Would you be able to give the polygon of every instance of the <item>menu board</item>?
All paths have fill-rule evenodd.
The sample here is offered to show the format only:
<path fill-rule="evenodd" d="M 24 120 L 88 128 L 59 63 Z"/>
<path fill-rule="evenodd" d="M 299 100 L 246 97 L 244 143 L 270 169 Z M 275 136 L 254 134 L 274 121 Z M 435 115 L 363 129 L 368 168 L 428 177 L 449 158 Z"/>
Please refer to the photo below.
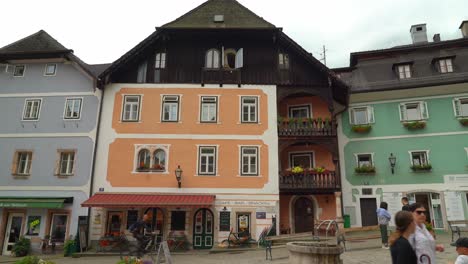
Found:
<path fill-rule="evenodd" d="M 465 220 L 461 194 L 460 192 L 452 192 L 448 191 L 444 193 L 445 197 L 446 210 L 447 216 L 447 220 Z"/>
<path fill-rule="evenodd" d="M 220 212 L 220 231 L 230 231 L 230 212 L 228 211 L 222 211 L 224 212 Z"/>
<path fill-rule="evenodd" d="M 396 213 L 402 209 L 402 202 L 401 204 L 402 194 L 399 192 L 384 192 L 383 195 L 383 199 L 382 201 L 386 202 L 388 205 L 388 211 L 391 215 L 392 216 L 389 224 L 394 227 L 394 217 Z"/>

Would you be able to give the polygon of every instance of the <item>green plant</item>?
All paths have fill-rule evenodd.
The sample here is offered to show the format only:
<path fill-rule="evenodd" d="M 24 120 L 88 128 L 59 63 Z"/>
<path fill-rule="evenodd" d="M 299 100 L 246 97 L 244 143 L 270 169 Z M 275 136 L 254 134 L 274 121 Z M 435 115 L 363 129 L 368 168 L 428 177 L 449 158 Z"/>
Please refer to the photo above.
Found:
<path fill-rule="evenodd" d="M 376 171 L 374 166 L 367 165 L 363 165 L 363 166 L 356 167 L 355 170 L 356 173 L 375 173 L 375 171 Z"/>
<path fill-rule="evenodd" d="M 19 260 L 14 262 L 16 264 L 38 264 L 40 259 L 36 256 L 27 256 Z"/>
<path fill-rule="evenodd" d="M 429 232 L 433 231 L 433 227 L 431 223 L 427 222 L 425 224 L 426 228 Z"/>
<path fill-rule="evenodd" d="M 459 119 L 460 124 L 464 126 L 468 126 L 468 118 L 462 118 L 464 119 Z"/>
<path fill-rule="evenodd" d="M 293 167 L 291 171 L 291 172 L 296 174 L 303 173 L 304 171 L 304 169 L 302 167 L 298 166 L 294 167 Z"/>
<path fill-rule="evenodd" d="M 28 255 L 29 251 L 30 251 L 31 245 L 30 239 L 24 237 L 20 237 L 18 241 L 13 245 L 12 250 L 12 251 L 16 257 L 20 257 Z"/>
<path fill-rule="evenodd" d="M 403 126 L 409 129 L 421 129 L 426 127 L 426 122 L 422 121 L 414 121 L 412 122 L 405 122 L 404 121 Z"/>
<path fill-rule="evenodd" d="M 432 165 L 430 164 L 423 164 L 421 165 L 412 165 L 411 168 L 413 171 L 428 171 L 432 169 Z"/>
<path fill-rule="evenodd" d="M 117 262 L 117 264 L 143 264 L 144 262 L 142 260 L 135 257 L 125 257 L 124 259 Z"/>
<path fill-rule="evenodd" d="M 64 255 L 66 257 L 71 255 L 75 250 L 76 246 L 76 241 L 72 238 L 74 237 L 70 236 L 70 239 L 66 240 L 63 247 Z"/>
<path fill-rule="evenodd" d="M 360 133 L 366 133 L 370 131 L 372 127 L 371 125 L 353 125 L 351 128 L 353 132 Z"/>
<path fill-rule="evenodd" d="M 314 167 L 316 168 L 312 168 L 312 172 L 313 171 L 317 173 L 323 173 L 327 170 L 323 167 Z"/>

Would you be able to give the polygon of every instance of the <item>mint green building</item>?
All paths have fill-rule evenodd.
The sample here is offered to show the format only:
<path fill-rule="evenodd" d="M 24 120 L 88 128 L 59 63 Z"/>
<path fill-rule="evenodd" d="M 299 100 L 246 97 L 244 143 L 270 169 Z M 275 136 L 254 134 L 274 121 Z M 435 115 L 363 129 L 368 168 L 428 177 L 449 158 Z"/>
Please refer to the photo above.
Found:
<path fill-rule="evenodd" d="M 364 226 L 377 225 L 376 209 L 382 201 L 387 201 L 391 214 L 401 210 L 401 197 L 409 197 L 410 203 L 419 202 L 425 205 L 429 212 L 428 219 L 435 228 L 447 228 L 447 220 L 468 220 L 468 35 L 468 21 L 464 21 L 460 27 L 463 37 L 455 40 L 440 41 L 440 36 L 436 35 L 431 43 L 427 41 L 425 24 L 411 26 L 412 44 L 374 51 L 357 52 L 351 54 L 351 64 L 349 68 L 336 69 L 337 74 L 351 86 L 350 108 L 340 116 L 339 138 L 344 214 L 350 215 L 352 226 Z"/>

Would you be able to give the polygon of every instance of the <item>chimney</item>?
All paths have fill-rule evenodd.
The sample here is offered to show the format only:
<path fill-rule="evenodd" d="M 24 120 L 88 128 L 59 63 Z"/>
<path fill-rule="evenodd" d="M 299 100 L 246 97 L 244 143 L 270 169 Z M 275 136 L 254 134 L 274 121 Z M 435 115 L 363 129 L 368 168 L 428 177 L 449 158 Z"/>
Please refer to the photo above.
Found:
<path fill-rule="evenodd" d="M 433 37 L 433 42 L 440 42 L 441 41 L 440 34 L 435 34 Z"/>
<path fill-rule="evenodd" d="M 428 42 L 427 38 L 426 29 L 426 24 L 417 24 L 419 25 L 415 25 L 411 26 L 410 32 L 411 34 L 413 44 L 417 44 L 426 43 Z"/>
<path fill-rule="evenodd" d="M 461 29 L 462 34 L 464 38 L 468 38 L 468 20 L 466 20 L 462 22 L 459 28 L 460 29 Z"/>

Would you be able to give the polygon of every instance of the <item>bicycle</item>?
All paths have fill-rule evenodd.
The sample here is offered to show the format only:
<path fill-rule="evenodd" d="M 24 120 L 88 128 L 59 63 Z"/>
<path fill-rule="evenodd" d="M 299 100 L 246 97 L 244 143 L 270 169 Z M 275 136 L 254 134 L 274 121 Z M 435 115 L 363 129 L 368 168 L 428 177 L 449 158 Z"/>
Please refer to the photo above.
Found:
<path fill-rule="evenodd" d="M 120 237 L 120 259 L 123 260 L 130 258 L 143 258 L 146 254 L 146 256 L 150 257 L 153 262 L 156 260 L 158 248 L 158 244 L 156 240 L 156 234 L 144 235 L 143 245 L 140 246 L 132 242 L 134 241 L 129 241 L 126 235 L 122 234 Z M 144 248 L 142 248 L 143 246 L 144 244 Z"/>
<path fill-rule="evenodd" d="M 257 243 L 251 238 L 250 233 L 244 232 L 234 233 L 232 227 L 228 236 L 228 239 L 223 240 L 220 244 L 224 247 L 230 248 L 232 246 L 241 246 L 241 247 L 245 246 L 249 246 L 254 243 Z"/>

